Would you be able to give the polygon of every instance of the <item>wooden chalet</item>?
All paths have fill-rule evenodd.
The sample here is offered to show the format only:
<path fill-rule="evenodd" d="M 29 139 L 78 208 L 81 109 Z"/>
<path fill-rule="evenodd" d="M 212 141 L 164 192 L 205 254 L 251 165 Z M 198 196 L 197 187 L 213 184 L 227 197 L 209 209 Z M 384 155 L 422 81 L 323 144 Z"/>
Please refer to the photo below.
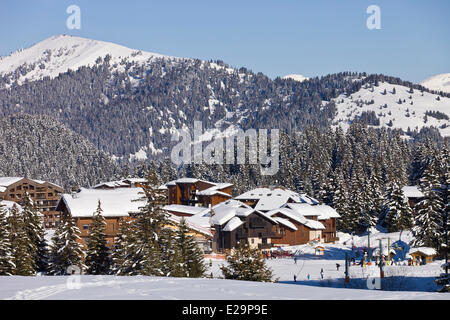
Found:
<path fill-rule="evenodd" d="M 27 192 L 39 210 L 40 213 L 43 214 L 44 224 L 46 228 L 52 228 L 58 226 L 60 219 L 60 213 L 56 208 L 56 206 L 61 197 L 63 191 L 62 187 L 47 181 L 37 180 L 20 177 L 0 177 L 0 201 L 3 200 L 12 201 L 22 205 L 23 203 L 23 195 Z"/>
<path fill-rule="evenodd" d="M 68 215 L 74 218 L 77 226 L 80 229 L 81 235 L 80 243 L 86 246 L 89 240 L 90 226 L 93 222 L 93 214 L 96 212 L 99 200 L 106 222 L 106 231 L 108 246 L 112 249 L 115 242 L 115 238 L 119 229 L 119 225 L 122 220 L 131 220 L 134 216 L 140 212 L 140 207 L 145 205 L 145 200 L 135 201 L 142 198 L 142 188 L 121 188 L 109 190 L 101 189 L 87 189 L 81 188 L 79 192 L 71 194 L 63 194 L 58 204 L 56 209 L 62 212 L 63 215 Z"/>
<path fill-rule="evenodd" d="M 166 189 L 168 197 L 168 204 L 174 204 L 190 206 L 198 206 L 209 207 L 225 201 L 232 198 L 231 193 L 232 184 L 228 183 L 216 183 L 193 178 L 181 178 L 167 183 L 160 188 L 162 189 Z"/>
<path fill-rule="evenodd" d="M 272 247 L 271 239 L 275 236 L 277 222 L 272 218 L 261 212 L 253 209 L 241 202 L 235 200 L 231 200 L 220 204 L 212 208 L 212 222 L 214 229 L 213 250 L 216 252 L 228 252 L 237 247 L 240 241 L 247 241 L 251 248 L 266 249 Z"/>

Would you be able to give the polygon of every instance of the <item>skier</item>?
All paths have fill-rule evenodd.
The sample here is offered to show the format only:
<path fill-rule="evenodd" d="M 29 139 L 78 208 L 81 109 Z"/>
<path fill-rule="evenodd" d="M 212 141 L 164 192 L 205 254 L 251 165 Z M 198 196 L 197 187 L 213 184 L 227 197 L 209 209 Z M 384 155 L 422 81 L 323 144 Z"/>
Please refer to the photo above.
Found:
<path fill-rule="evenodd" d="M 321 275 L 321 279 L 323 279 L 323 269 L 322 267 L 320 274 Z"/>
<path fill-rule="evenodd" d="M 308 280 L 310 280 L 310 274 L 308 274 L 307 277 Z"/>
<path fill-rule="evenodd" d="M 296 282 L 296 278 L 297 278 L 295 274 L 294 275 L 294 282 Z"/>
<path fill-rule="evenodd" d="M 336 263 L 337 271 L 339 271 L 340 264 Z"/>
<path fill-rule="evenodd" d="M 294 263 L 297 264 L 297 257 L 294 257 Z"/>

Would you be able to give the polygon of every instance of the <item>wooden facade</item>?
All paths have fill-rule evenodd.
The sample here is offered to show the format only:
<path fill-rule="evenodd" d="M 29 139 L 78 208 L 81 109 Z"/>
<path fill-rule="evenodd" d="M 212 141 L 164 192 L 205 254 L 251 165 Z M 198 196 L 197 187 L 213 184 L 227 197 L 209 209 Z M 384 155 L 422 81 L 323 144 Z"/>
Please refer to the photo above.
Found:
<path fill-rule="evenodd" d="M 0 192 L 0 200 L 14 201 L 19 204 L 23 205 L 23 195 L 27 192 L 38 208 L 40 212 L 44 215 L 44 224 L 46 228 L 52 228 L 58 226 L 60 219 L 60 212 L 56 210 L 56 206 L 63 192 L 63 188 L 47 181 L 39 181 L 26 178 L 22 178 L 9 185 L 4 187 L 3 192 Z"/>
<path fill-rule="evenodd" d="M 289 220 L 296 226 L 297 230 L 292 229 L 280 223 L 275 228 L 275 235 L 272 239 L 272 243 L 275 245 L 294 245 L 305 244 L 312 240 L 311 235 L 311 230 L 304 225 L 292 220 Z"/>
<path fill-rule="evenodd" d="M 336 218 L 331 218 L 324 220 L 320 220 L 321 223 L 325 226 L 325 230 L 322 230 L 322 237 L 324 242 L 329 243 L 337 241 L 338 239 L 336 235 Z"/>
<path fill-rule="evenodd" d="M 276 222 L 265 216 L 255 211 L 247 216 L 240 218 L 244 223 L 232 231 L 223 231 L 224 226 L 216 225 L 214 226 L 215 230 L 213 242 L 213 251 L 218 252 L 228 252 L 232 249 L 237 247 L 239 242 L 243 240 L 248 242 L 249 247 L 263 249 L 270 248 L 272 245 L 272 240 L 276 235 L 275 230 Z"/>
<path fill-rule="evenodd" d="M 128 221 L 134 219 L 130 216 L 119 216 L 113 217 L 109 216 L 105 216 L 106 226 L 105 230 L 108 246 L 111 250 L 115 243 L 117 234 L 119 229 L 119 225 L 122 220 Z M 87 217 L 74 217 L 76 225 L 79 229 L 81 233 L 78 242 L 82 244 L 86 249 L 90 234 L 90 227 L 93 222 L 93 217 Z M 57 206 L 57 210 L 59 210 L 63 216 L 71 216 L 69 209 L 64 201 L 60 201 Z"/>
<path fill-rule="evenodd" d="M 197 205 L 205 207 L 213 206 L 217 204 L 225 201 L 231 198 L 231 191 L 232 185 L 228 185 L 223 188 L 218 188 L 208 194 L 197 194 L 197 193 L 217 186 L 216 184 L 211 182 L 193 179 L 194 180 L 184 182 L 181 178 L 180 181 L 175 181 L 174 183 L 167 186 L 168 204 L 176 204 L 192 206 Z"/>

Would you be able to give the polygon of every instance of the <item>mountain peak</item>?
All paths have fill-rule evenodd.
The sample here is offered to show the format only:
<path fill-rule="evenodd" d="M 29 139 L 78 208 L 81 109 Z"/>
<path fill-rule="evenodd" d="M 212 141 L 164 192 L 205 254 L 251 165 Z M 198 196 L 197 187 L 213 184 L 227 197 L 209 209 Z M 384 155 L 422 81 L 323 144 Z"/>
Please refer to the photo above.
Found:
<path fill-rule="evenodd" d="M 0 75 L 5 75 L 12 72 L 20 68 L 22 74 L 18 80 L 19 84 L 27 79 L 31 81 L 41 79 L 46 76 L 53 78 L 69 70 L 76 70 L 82 66 L 87 66 L 94 65 L 96 60 L 100 57 L 104 58 L 108 54 L 112 56 L 111 63 L 117 63 L 126 57 L 129 61 L 140 62 L 144 62 L 150 59 L 168 57 L 160 54 L 131 49 L 114 43 L 84 38 L 63 34 L 58 34 L 50 37 L 25 49 L 19 50 L 0 60 Z"/>
<path fill-rule="evenodd" d="M 284 75 L 283 79 L 290 79 L 301 82 L 309 79 L 309 78 L 304 76 L 300 74 L 290 74 L 285 76 Z"/>

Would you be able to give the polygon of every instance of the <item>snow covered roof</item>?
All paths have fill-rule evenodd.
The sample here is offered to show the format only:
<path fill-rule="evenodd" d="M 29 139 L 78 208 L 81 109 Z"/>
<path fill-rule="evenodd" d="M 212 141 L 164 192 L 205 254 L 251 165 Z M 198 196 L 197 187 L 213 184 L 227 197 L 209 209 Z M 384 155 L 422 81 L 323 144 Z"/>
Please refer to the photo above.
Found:
<path fill-rule="evenodd" d="M 280 217 L 273 217 L 275 218 L 272 218 L 280 224 L 282 224 L 287 227 L 291 229 L 296 231 L 298 230 L 296 226 L 288 220 Z"/>
<path fill-rule="evenodd" d="M 271 217 L 279 213 L 280 214 L 286 217 L 298 222 L 298 223 L 305 224 L 307 220 L 304 216 L 293 210 L 289 208 L 277 208 L 279 209 L 275 209 L 268 212 L 265 214 Z"/>
<path fill-rule="evenodd" d="M 23 177 L 0 177 L 0 186 L 7 187 L 23 179 Z"/>
<path fill-rule="evenodd" d="M 102 187 L 114 188 L 123 187 L 129 187 L 129 184 L 126 183 L 122 181 L 111 181 L 109 182 L 103 182 L 98 184 L 92 187 L 94 188 L 94 189 Z"/>
<path fill-rule="evenodd" d="M 319 209 L 317 205 L 312 205 L 305 203 L 289 203 L 285 205 L 290 208 L 297 213 L 303 216 L 320 216 L 324 213 Z"/>
<path fill-rule="evenodd" d="M 241 216 L 247 215 L 255 211 L 254 209 L 243 203 L 239 201 L 233 199 L 220 203 L 212 207 L 214 213 L 212 219 L 213 224 L 218 225 L 223 225 L 232 218 L 238 215 Z"/>
<path fill-rule="evenodd" d="M 431 256 L 436 255 L 436 251 L 434 248 L 426 247 L 419 247 L 415 248 L 411 248 L 409 252 L 410 255 L 416 253 L 422 253 L 428 256 Z"/>
<path fill-rule="evenodd" d="M 69 194 L 63 194 L 58 205 L 59 206 L 62 200 L 73 217 L 91 217 L 97 208 L 98 202 L 100 200 L 104 217 L 112 217 L 127 216 L 131 213 L 136 213 L 140 211 L 139 208 L 145 205 L 145 200 L 134 201 L 142 198 L 143 188 L 121 188 L 109 190 L 93 189 L 89 189 L 81 188 L 81 191 L 77 193 L 73 196 Z"/>
<path fill-rule="evenodd" d="M 173 180 L 166 183 L 161 186 L 166 188 L 169 186 L 173 186 L 177 184 L 178 183 L 192 183 L 203 182 L 211 185 L 210 189 L 211 188 L 214 190 L 221 190 L 227 187 L 233 186 L 233 184 L 229 183 L 217 183 L 209 181 L 197 179 L 195 178 L 189 178 L 186 177 L 174 180 Z"/>
<path fill-rule="evenodd" d="M 322 205 L 315 205 L 316 209 L 317 209 L 323 213 L 318 217 L 318 220 L 326 220 L 332 218 L 339 218 L 341 217 L 334 208 L 324 204 L 320 204 Z"/>
<path fill-rule="evenodd" d="M 194 220 L 190 219 L 190 217 L 182 217 L 176 216 L 172 214 L 169 214 L 168 219 L 168 220 L 177 223 L 175 224 L 179 224 L 183 218 L 184 218 L 185 222 L 189 229 L 193 230 L 208 236 L 211 237 L 213 236 L 210 229 L 209 222 L 207 226 L 200 224 L 196 223 Z"/>
<path fill-rule="evenodd" d="M 196 195 L 202 195 L 206 196 L 219 195 L 225 196 L 230 198 L 232 197 L 231 195 L 221 191 L 212 189 L 213 188 L 208 188 L 208 189 L 201 191 L 196 192 Z"/>
<path fill-rule="evenodd" d="M 325 229 L 324 225 L 318 221 L 307 219 L 301 214 L 298 212 L 294 210 L 289 208 L 283 207 L 284 208 L 279 208 L 268 212 L 265 214 L 271 217 L 272 217 L 277 214 L 280 214 L 286 217 L 298 222 L 298 223 L 302 224 L 311 229 L 317 230 L 321 230 Z M 279 222 L 276 216 L 273 219 Z M 306 205 L 311 207 L 311 205 L 305 204 Z"/>
<path fill-rule="evenodd" d="M 268 215 L 263 212 L 256 210 L 245 204 L 237 200 L 231 199 L 224 202 L 218 204 L 212 207 L 213 211 L 212 222 L 215 225 L 223 225 L 233 218 L 236 217 L 246 217 L 251 214 L 255 213 L 262 216 L 275 224 L 278 224 L 275 220 Z"/>
<path fill-rule="evenodd" d="M 223 229 L 223 231 L 232 231 L 239 227 L 240 226 L 245 222 L 236 217 L 232 217 L 234 218 L 230 219 Z"/>
<path fill-rule="evenodd" d="M 257 188 L 246 192 L 234 198 L 237 200 L 258 200 L 258 201 L 255 207 L 256 210 L 265 211 L 269 211 L 280 207 L 289 202 L 315 204 L 319 202 L 305 194 L 300 194 L 290 190 L 278 187 L 274 188 L 265 188 Z"/>
<path fill-rule="evenodd" d="M 324 225 L 321 222 L 309 219 L 306 219 L 306 221 L 305 226 L 306 226 L 311 229 L 318 230 L 322 230 L 326 229 Z"/>
<path fill-rule="evenodd" d="M 162 208 L 168 211 L 176 212 L 193 215 L 198 214 L 204 212 L 209 212 L 209 208 L 204 207 L 200 207 L 184 205 L 174 204 L 170 204 L 172 205 L 167 205 Z"/>
<path fill-rule="evenodd" d="M 424 194 L 419 190 L 418 186 L 405 186 L 402 188 L 403 194 L 404 192 L 405 197 L 410 198 L 420 198 L 424 197 Z"/>
<path fill-rule="evenodd" d="M 8 187 L 13 184 L 23 179 L 26 179 L 23 177 L 0 177 L 0 192 L 5 192 L 7 188 Z M 38 184 L 42 184 L 40 185 L 47 183 L 56 187 L 63 189 L 62 187 L 56 184 L 47 181 L 32 179 L 25 178 L 32 181 Z"/>

